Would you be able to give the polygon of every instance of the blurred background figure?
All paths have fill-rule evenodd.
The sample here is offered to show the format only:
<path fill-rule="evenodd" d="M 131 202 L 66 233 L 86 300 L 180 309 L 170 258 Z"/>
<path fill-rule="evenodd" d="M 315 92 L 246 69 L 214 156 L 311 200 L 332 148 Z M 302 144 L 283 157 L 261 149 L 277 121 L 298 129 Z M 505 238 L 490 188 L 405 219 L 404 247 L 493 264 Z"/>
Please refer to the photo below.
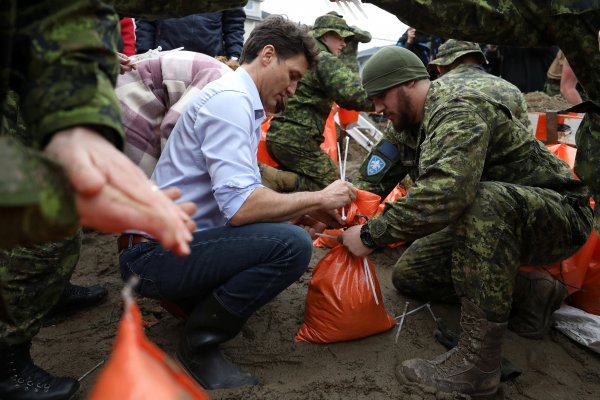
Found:
<path fill-rule="evenodd" d="M 437 69 L 428 67 L 429 62 L 436 58 L 439 46 L 445 41 L 442 38 L 417 30 L 413 27 L 409 27 L 403 35 L 397 41 L 396 45 L 407 49 L 414 53 L 423 63 L 430 73 L 430 79 L 434 79 L 438 77 Z"/>
<path fill-rule="evenodd" d="M 136 20 L 136 50 L 138 54 L 161 46 L 162 50 L 169 50 L 183 46 L 185 50 L 198 52 L 212 56 L 225 56 L 229 59 L 237 60 L 241 54 L 244 38 L 244 24 L 246 17 L 244 9 L 240 8 L 219 12 L 196 14 L 181 18 L 158 20 Z"/>

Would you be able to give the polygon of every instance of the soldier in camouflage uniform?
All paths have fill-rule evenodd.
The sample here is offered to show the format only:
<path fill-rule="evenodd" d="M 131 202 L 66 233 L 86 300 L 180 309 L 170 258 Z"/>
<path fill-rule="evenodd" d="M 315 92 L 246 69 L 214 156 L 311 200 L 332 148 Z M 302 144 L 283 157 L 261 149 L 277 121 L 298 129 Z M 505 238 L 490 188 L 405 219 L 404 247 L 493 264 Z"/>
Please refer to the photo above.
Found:
<path fill-rule="evenodd" d="M 592 226 L 592 216 L 586 187 L 574 177 L 567 164 L 550 153 L 512 113 L 509 108 L 482 90 L 481 77 L 468 76 L 452 71 L 432 82 L 418 57 L 404 48 L 390 47 L 381 50 L 368 61 L 363 70 L 363 83 L 378 112 L 384 112 L 393 122 L 396 129 L 411 137 L 416 150 L 412 162 L 417 174 L 415 182 L 405 197 L 385 206 L 384 212 L 364 225 L 351 227 L 343 235 L 343 243 L 356 255 L 365 256 L 377 247 L 403 240 L 413 241 L 394 268 L 393 283 L 403 293 L 430 300 L 457 295 L 462 299 L 461 323 L 463 330 L 460 341 L 456 348 L 432 361 L 410 360 L 403 363 L 400 373 L 406 380 L 436 387 L 439 391 L 482 395 L 495 393 L 500 381 L 501 346 L 511 309 L 517 271 L 522 263 L 539 265 L 558 261 L 574 253 L 586 241 Z M 550 316 L 563 299 L 561 290 L 552 290 L 524 300 L 537 321 L 518 316 L 514 323 L 525 334 L 536 334 L 548 328 Z"/>
<path fill-rule="evenodd" d="M 166 229 L 170 234 L 157 236 L 177 252 L 184 253 L 190 228 L 181 212 L 166 196 L 152 191 L 150 184 L 112 145 L 122 146 L 122 131 L 119 108 L 113 88 L 119 66 L 115 53 L 118 34 L 118 17 L 112 8 L 99 2 L 82 0 L 52 2 L 43 0 L 17 5 L 16 0 L 8 0 L 0 5 L 0 109 L 0 170 L 0 248 L 9 249 L 17 244 L 64 238 L 75 233 L 80 223 L 96 228 L 119 231 L 124 228 L 147 223 L 147 215 L 160 213 L 152 224 L 158 229 Z M 69 378 L 56 378 L 33 364 L 29 351 L 31 338 L 38 332 L 41 320 L 61 295 L 79 255 L 80 238 L 77 233 L 73 238 L 27 247 L 17 247 L 0 253 L 0 298 L 0 399 L 70 399 L 80 384 Z M 246 2 L 229 0 L 168 5 L 161 1 L 124 0 L 116 2 L 128 13 L 141 5 L 147 5 L 139 15 L 152 16 L 151 10 L 161 10 L 156 16 L 170 16 L 187 7 L 190 12 L 214 11 L 218 7 L 237 6 Z M 101 178 L 89 172 L 107 174 L 97 188 L 90 188 L 89 178 Z M 79 164 L 88 155 L 105 170 L 97 171 L 98 165 Z M 119 174 L 134 173 L 120 178 L 122 186 L 112 180 L 115 168 Z M 61 162 L 57 163 L 39 151 L 45 147 L 45 152 Z M 147 202 L 139 199 L 148 195 L 155 199 Z M 159 210 L 164 206 L 171 211 L 164 213 Z M 123 186 L 132 186 L 136 189 L 123 190 Z M 76 201 L 77 209 L 86 211 L 77 216 Z"/>
<path fill-rule="evenodd" d="M 267 148 L 272 158 L 279 163 L 281 169 L 295 173 L 298 176 L 286 181 L 286 187 L 276 188 L 283 191 L 315 191 L 320 190 L 339 178 L 338 168 L 327 154 L 320 147 L 324 140 L 323 133 L 324 127 L 334 101 L 341 107 L 352 110 L 371 110 L 373 106 L 362 88 L 359 75 L 346 67 L 343 61 L 337 56 L 345 46 L 345 42 L 356 35 L 343 19 L 337 15 L 327 14 L 317 18 L 311 32 L 320 46 L 319 63 L 316 69 L 307 72 L 299 83 L 295 95 L 289 99 L 286 110 L 272 119 L 266 136 Z"/>
<path fill-rule="evenodd" d="M 527 47 L 557 46 L 561 48 L 585 92 L 590 100 L 569 109 L 576 112 L 586 112 L 585 118 L 576 135 L 576 141 L 578 149 L 575 165 L 575 173 L 587 185 L 595 199 L 596 209 L 594 227 L 600 231 L 600 73 L 600 3 L 596 0 L 561 0 L 547 1 L 531 0 L 511 1 L 473 0 L 366 0 L 395 15 L 404 23 L 437 35 L 483 43 L 492 43 L 512 46 Z"/>
<path fill-rule="evenodd" d="M 528 119 L 526 102 L 524 97 L 517 87 L 505 80 L 483 71 L 479 65 L 487 62 L 485 56 L 477 44 L 469 42 L 450 39 L 440 46 L 437 58 L 429 63 L 437 67 L 440 75 L 448 73 L 463 75 L 464 79 L 470 80 L 482 91 L 494 99 L 508 107 L 513 116 L 521 122 L 524 126 L 529 127 L 530 123 Z M 354 183 L 357 188 L 370 191 L 384 197 L 408 174 L 413 182 L 418 174 L 413 168 L 416 151 L 416 141 L 410 135 L 390 128 L 384 131 L 384 137 L 371 151 L 361 166 L 359 172 L 359 176 Z"/>

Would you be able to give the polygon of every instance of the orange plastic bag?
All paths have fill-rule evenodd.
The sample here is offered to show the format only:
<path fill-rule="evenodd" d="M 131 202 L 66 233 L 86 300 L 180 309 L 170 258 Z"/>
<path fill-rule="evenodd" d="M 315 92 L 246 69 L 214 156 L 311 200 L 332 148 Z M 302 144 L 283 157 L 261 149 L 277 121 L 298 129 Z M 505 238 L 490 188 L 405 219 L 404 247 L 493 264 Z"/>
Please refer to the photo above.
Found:
<path fill-rule="evenodd" d="M 266 135 L 270 127 L 270 121 L 272 117 L 270 115 L 261 125 L 261 135 L 258 147 L 257 153 L 257 157 L 258 161 L 264 164 L 274 167 L 278 167 L 279 164 L 274 160 L 272 158 L 269 153 L 267 149 L 266 142 Z"/>
<path fill-rule="evenodd" d="M 334 118 L 334 112 L 332 108 L 325 125 L 323 133 L 324 141 L 320 147 L 332 158 L 333 162 L 337 165 L 338 161 L 337 144 L 337 131 Z"/>
<path fill-rule="evenodd" d="M 577 149 L 565 144 L 556 144 L 554 145 L 547 145 L 548 149 L 554 154 L 560 158 L 564 161 L 571 167 L 571 171 L 573 172 Z"/>
<path fill-rule="evenodd" d="M 402 186 L 399 183 L 386 197 L 383 202 L 379 205 L 377 210 L 376 215 L 382 213 L 385 207 L 385 203 L 393 203 L 398 199 L 406 196 L 407 190 Z M 403 240 L 395 243 L 388 244 L 388 247 L 393 248 L 404 245 L 408 242 Z"/>
<path fill-rule="evenodd" d="M 121 400 L 158 399 L 197 399 L 208 400 L 208 396 L 180 366 L 146 338 L 142 329 L 140 312 L 134 301 L 127 301 L 125 312 L 121 320 L 111 356 L 101 373 L 90 395 L 89 400 L 96 400 L 117 399 Z"/>
<path fill-rule="evenodd" d="M 365 223 L 365 221 L 356 220 L 358 215 L 366 216 L 367 218 L 371 218 L 376 214 L 381 198 L 379 195 L 363 190 L 358 189 L 356 198 L 350 205 L 345 207 L 346 224 L 351 225 L 357 223 Z"/>
<path fill-rule="evenodd" d="M 359 117 L 359 111 L 352 110 L 348 110 L 340 107 L 338 107 L 338 111 L 337 109 L 339 121 L 341 125 L 346 126 L 357 122 Z"/>
<path fill-rule="evenodd" d="M 340 244 L 336 238 L 343 233 L 343 229 L 327 229 L 323 231 L 324 236 L 317 237 L 313 242 L 313 247 L 330 248 L 334 248 Z"/>
<path fill-rule="evenodd" d="M 294 340 L 318 343 L 329 343 L 357 339 L 383 332 L 388 330 L 395 326 L 395 321 L 385 310 L 381 293 L 371 262 L 365 258 L 353 256 L 344 246 L 340 245 L 329 251 L 316 267 L 310 283 L 306 300 L 304 321 Z M 365 260 L 368 265 L 365 269 Z"/>
<path fill-rule="evenodd" d="M 592 231 L 592 235 L 596 237 L 596 241 L 584 280 L 581 286 L 581 290 L 574 293 L 572 297 L 573 305 L 585 311 L 596 315 L 600 315 L 600 240 L 598 240 L 596 231 Z"/>

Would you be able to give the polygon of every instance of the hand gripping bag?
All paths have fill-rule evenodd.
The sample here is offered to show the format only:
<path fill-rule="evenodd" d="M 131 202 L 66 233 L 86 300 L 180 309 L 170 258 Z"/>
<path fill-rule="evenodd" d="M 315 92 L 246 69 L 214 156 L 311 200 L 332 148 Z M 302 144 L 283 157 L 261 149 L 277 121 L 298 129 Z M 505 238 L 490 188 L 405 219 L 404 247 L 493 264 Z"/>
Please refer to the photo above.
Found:
<path fill-rule="evenodd" d="M 381 293 L 375 274 L 373 266 L 366 258 L 353 256 L 344 246 L 339 245 L 328 252 L 315 268 L 309 287 L 306 300 L 304 321 L 295 338 L 298 342 L 303 341 L 317 343 L 328 343 L 358 339 L 386 331 L 396 325 L 395 321 L 385 310 Z"/>

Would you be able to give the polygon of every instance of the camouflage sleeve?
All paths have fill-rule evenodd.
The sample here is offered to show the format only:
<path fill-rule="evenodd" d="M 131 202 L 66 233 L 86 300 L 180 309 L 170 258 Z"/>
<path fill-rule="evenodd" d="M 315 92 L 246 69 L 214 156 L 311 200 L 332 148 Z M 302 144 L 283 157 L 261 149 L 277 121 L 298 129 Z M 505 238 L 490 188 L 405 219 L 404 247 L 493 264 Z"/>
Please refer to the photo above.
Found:
<path fill-rule="evenodd" d="M 59 130 L 79 125 L 92 126 L 117 146 L 122 147 L 123 135 L 119 105 L 113 88 L 119 71 L 118 60 L 115 53 L 119 34 L 119 19 L 112 7 L 90 0 L 45 0 L 32 5 L 19 6 L 19 18 L 33 22 L 25 27 L 18 26 L 21 42 L 16 42 L 15 50 L 20 56 L 12 59 L 20 71 L 27 71 L 27 76 L 23 77 L 23 88 L 20 94 L 22 101 L 21 111 L 35 146 L 41 148 L 46 145 L 52 134 Z"/>
<path fill-rule="evenodd" d="M 338 57 L 326 52 L 321 52 L 319 61 L 316 72 L 322 88 L 328 96 L 340 106 L 346 109 L 364 111 L 370 111 L 374 110 L 374 106 L 362 86 L 361 80 L 359 75 L 348 68 Z"/>
<path fill-rule="evenodd" d="M 521 12 L 517 10 L 512 1 L 480 0 L 369 0 L 367 1 L 395 15 L 406 24 L 429 33 L 444 37 L 483 43 L 504 44 L 515 46 L 528 47 L 550 46 L 555 44 L 546 33 L 545 29 L 538 29 L 537 20 L 527 21 Z M 531 3 L 531 12 L 535 13 L 541 6 L 536 0 L 526 0 L 522 3 Z"/>
<path fill-rule="evenodd" d="M 220 11 L 245 6 L 248 0 L 109 0 L 120 15 L 124 16 L 147 19 L 157 19 L 181 17 L 193 14 L 200 13 Z"/>
<path fill-rule="evenodd" d="M 16 245 L 46 241 L 64 237 L 74 234 L 78 228 L 78 220 L 73 193 L 70 184 L 61 167 L 56 163 L 45 157 L 39 152 L 24 146 L 15 138 L 5 135 L 0 135 L 0 168 L 3 172 L 0 177 L 0 248 L 10 248 Z"/>
<path fill-rule="evenodd" d="M 490 135 L 490 130 L 486 122 L 494 116 L 495 110 L 487 103 L 476 103 L 463 97 L 449 100 L 442 99 L 444 104 L 432 115 L 431 120 L 425 121 L 426 136 L 422 144 L 419 165 L 420 174 L 412 187 L 408 191 L 407 196 L 387 205 L 381 215 L 374 218 L 369 222 L 369 229 L 377 245 L 383 245 L 401 240 L 414 240 L 440 230 L 456 221 L 473 200 L 482 174 Z"/>

